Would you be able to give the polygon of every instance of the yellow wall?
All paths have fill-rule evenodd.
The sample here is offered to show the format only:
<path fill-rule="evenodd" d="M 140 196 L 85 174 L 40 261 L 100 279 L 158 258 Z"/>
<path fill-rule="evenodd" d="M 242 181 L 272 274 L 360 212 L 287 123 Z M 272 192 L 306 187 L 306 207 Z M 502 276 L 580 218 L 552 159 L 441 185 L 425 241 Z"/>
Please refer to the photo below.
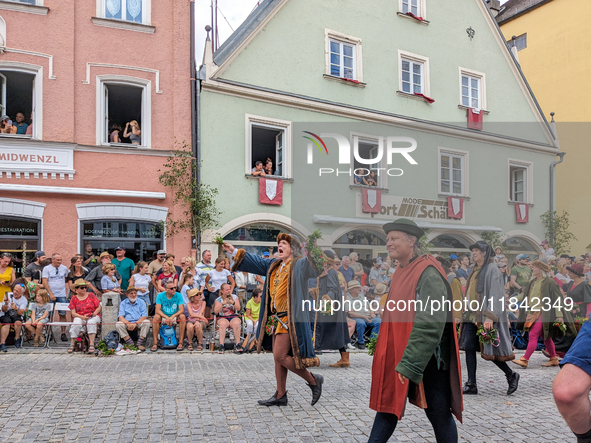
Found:
<path fill-rule="evenodd" d="M 591 162 L 591 34 L 588 21 L 591 16 L 591 0 L 554 0 L 502 25 L 501 29 L 506 39 L 527 33 L 527 48 L 518 52 L 521 67 L 542 109 L 550 121 L 550 112 L 556 112 L 555 119 L 558 125 L 558 135 L 562 151 L 567 153 L 562 164 L 557 166 L 556 208 L 560 213 L 563 209 L 568 212 L 573 223 L 572 230 L 578 240 L 571 244 L 571 254 L 581 254 L 591 243 L 591 230 L 586 227 L 591 219 L 591 188 L 589 179 Z"/>

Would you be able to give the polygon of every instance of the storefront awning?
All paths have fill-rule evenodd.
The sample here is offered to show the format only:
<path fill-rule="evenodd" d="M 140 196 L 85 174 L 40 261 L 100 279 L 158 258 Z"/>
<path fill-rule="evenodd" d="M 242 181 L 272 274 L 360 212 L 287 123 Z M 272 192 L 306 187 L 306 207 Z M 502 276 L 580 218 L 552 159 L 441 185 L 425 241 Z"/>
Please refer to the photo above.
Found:
<path fill-rule="evenodd" d="M 491 226 L 473 226 L 457 224 L 453 224 L 435 223 L 416 221 L 417 225 L 422 228 L 431 229 L 439 229 L 463 231 L 495 232 L 502 232 L 502 228 Z M 352 218 L 346 218 L 321 215 L 314 215 L 314 223 L 319 224 L 332 224 L 336 223 L 345 224 L 361 224 L 383 226 L 386 222 L 383 220 Z"/>

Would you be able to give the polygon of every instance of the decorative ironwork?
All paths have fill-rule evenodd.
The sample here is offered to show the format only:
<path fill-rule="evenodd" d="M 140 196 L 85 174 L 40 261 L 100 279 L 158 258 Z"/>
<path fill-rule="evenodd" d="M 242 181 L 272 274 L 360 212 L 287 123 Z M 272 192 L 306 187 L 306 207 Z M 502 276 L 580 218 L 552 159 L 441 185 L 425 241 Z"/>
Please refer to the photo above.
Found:
<path fill-rule="evenodd" d="M 475 30 L 470 26 L 470 27 L 466 29 L 466 31 L 471 41 L 473 39 L 475 34 Z"/>

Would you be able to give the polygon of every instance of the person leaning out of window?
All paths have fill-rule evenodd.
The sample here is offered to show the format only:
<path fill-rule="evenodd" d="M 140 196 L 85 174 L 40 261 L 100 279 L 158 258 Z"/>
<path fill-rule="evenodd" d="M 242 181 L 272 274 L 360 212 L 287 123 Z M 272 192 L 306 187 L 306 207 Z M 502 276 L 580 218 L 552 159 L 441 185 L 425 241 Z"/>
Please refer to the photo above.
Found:
<path fill-rule="evenodd" d="M 141 145 L 141 132 L 139 124 L 135 119 L 130 122 L 126 123 L 126 126 L 123 135 L 124 138 L 129 138 L 132 144 L 137 145 Z"/>
<path fill-rule="evenodd" d="M 4 115 L 1 119 L 0 124 L 0 133 L 11 134 L 16 134 L 17 132 L 17 128 L 12 123 L 9 116 L 8 115 Z"/>
<path fill-rule="evenodd" d="M 263 165 L 262 161 L 258 160 L 260 161 L 256 161 L 255 166 L 256 167 L 252 169 L 251 174 L 254 176 L 265 176 L 267 175 L 263 167 Z"/>
<path fill-rule="evenodd" d="M 109 137 L 109 142 L 112 143 L 121 143 L 120 133 L 122 130 L 121 126 L 117 124 L 113 124 L 115 125 L 112 125 L 111 130 Z M 127 125 L 126 128 L 127 130 Z"/>

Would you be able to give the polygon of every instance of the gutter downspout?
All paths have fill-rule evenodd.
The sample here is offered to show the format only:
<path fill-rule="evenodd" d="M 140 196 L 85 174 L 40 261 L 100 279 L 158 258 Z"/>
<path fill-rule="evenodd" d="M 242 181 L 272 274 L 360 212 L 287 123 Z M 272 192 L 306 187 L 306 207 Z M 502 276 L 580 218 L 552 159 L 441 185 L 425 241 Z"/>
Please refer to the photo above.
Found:
<path fill-rule="evenodd" d="M 562 163 L 566 152 L 561 152 L 556 155 L 559 156 L 559 160 L 558 160 L 550 164 L 550 196 L 549 205 L 550 213 L 553 214 L 555 210 L 554 196 L 555 192 L 555 169 L 556 165 Z M 552 119 L 550 125 L 556 139 L 557 139 L 556 127 L 554 119 L 555 112 L 551 112 Z M 552 245 L 553 243 L 553 228 L 552 223 L 550 232 L 551 236 L 549 240 Z M 553 221 L 553 216 L 551 222 Z"/>
<path fill-rule="evenodd" d="M 194 0 L 190 0 L 190 71 L 191 93 L 191 137 L 192 157 L 197 160 L 193 171 L 194 178 L 198 184 L 199 182 L 199 161 L 198 156 L 199 150 L 198 99 L 197 92 L 200 86 L 197 81 L 197 75 L 195 53 L 195 4 Z M 193 233 L 192 237 L 195 236 L 194 241 L 195 243 L 191 245 L 191 249 L 197 250 L 199 245 L 198 233 Z"/>

